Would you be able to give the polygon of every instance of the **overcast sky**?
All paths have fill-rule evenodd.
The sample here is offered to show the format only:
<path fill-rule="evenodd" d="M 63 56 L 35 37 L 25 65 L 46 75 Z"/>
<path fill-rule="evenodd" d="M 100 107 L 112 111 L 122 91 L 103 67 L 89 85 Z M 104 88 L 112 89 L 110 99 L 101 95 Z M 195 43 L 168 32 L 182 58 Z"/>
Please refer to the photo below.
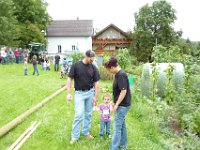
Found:
<path fill-rule="evenodd" d="M 77 19 L 77 17 L 80 19 L 88 19 L 93 20 L 93 27 L 100 30 L 112 23 L 124 31 L 132 30 L 134 26 L 134 13 L 139 11 L 139 8 L 148 3 L 151 4 L 154 0 L 44 0 L 50 5 L 47 7 L 47 11 L 54 20 L 60 20 Z M 192 41 L 200 41 L 200 21 L 199 17 L 200 11 L 199 7 L 200 5 L 200 0 L 166 0 L 172 4 L 172 6 L 176 11 L 177 20 L 175 22 L 174 26 L 175 30 L 183 30 L 183 38 L 188 38 Z"/>

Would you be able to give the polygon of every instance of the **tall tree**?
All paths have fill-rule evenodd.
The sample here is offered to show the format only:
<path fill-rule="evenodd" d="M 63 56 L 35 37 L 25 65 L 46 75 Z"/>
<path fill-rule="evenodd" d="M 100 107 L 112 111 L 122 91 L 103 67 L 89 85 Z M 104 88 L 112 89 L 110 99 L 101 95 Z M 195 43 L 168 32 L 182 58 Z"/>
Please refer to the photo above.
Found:
<path fill-rule="evenodd" d="M 12 14 L 14 14 L 13 8 L 13 4 L 12 0 L 1 0 L 0 3 L 0 45 L 15 46 L 16 44 L 16 40 L 14 39 L 18 38 L 18 30 L 16 17 Z"/>
<path fill-rule="evenodd" d="M 39 42 L 45 44 L 46 44 L 46 40 L 43 32 L 40 32 L 47 29 L 47 25 L 50 23 L 51 19 L 51 18 L 48 14 L 46 9 L 47 5 L 43 0 L 13 0 L 14 4 L 15 15 L 18 21 L 20 28 L 20 34 L 18 40 L 20 48 L 21 47 L 25 47 L 31 42 Z"/>
<path fill-rule="evenodd" d="M 180 37 L 183 33 L 180 31 L 176 32 L 172 26 L 174 22 L 176 19 L 175 11 L 172 7 L 170 3 L 169 3 L 164 0 L 161 0 L 153 2 L 152 7 L 147 4 L 140 8 L 139 12 L 135 14 L 135 20 L 136 26 L 135 24 L 134 30 L 132 34 L 132 38 L 133 40 L 130 52 L 133 55 L 137 57 L 138 61 L 144 61 L 142 62 L 151 61 L 151 54 L 154 46 L 158 44 L 165 46 L 168 46 L 175 43 Z"/>

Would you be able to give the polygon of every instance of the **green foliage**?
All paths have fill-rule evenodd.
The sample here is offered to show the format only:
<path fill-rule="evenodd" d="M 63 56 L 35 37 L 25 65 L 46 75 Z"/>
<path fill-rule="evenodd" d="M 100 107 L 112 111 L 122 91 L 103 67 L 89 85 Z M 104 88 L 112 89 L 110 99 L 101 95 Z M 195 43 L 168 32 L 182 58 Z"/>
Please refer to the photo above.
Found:
<path fill-rule="evenodd" d="M 197 135 L 200 135 L 200 108 L 196 108 L 198 109 L 193 113 L 193 118 L 194 126 L 193 128 L 194 130 L 193 129 L 194 133 L 197 133 Z"/>
<path fill-rule="evenodd" d="M 189 54 L 194 51 L 195 48 L 193 48 L 192 43 L 193 42 L 189 42 L 191 41 L 187 39 L 187 40 L 180 38 L 177 42 L 176 44 L 181 50 L 183 54 Z"/>
<path fill-rule="evenodd" d="M 190 114 L 183 114 L 182 119 L 181 117 L 182 121 L 182 126 L 186 129 L 191 133 L 195 134 L 200 135 L 200 120 L 199 122 L 200 118 L 200 110 L 197 109 L 197 110 Z"/>
<path fill-rule="evenodd" d="M 24 48 L 26 48 L 29 43 L 33 42 L 37 42 L 41 43 L 46 44 L 46 41 L 44 33 L 40 32 L 43 30 L 47 30 L 47 25 L 51 22 L 51 18 L 48 14 L 46 9 L 47 5 L 43 0 L 12 0 L 2 0 L 0 3 L 0 21 L 0 29 L 2 32 L 0 33 L 0 37 L 1 45 L 9 45 L 16 46 Z"/>
<path fill-rule="evenodd" d="M 126 68 L 129 64 L 130 60 L 129 57 L 130 59 L 129 55 L 130 57 L 128 50 L 129 49 L 120 49 L 122 50 L 118 50 L 118 52 L 116 56 L 118 58 L 118 62 L 120 66 L 122 69 L 126 69 Z"/>
<path fill-rule="evenodd" d="M 179 62 L 184 63 L 185 60 L 184 59 L 190 55 L 188 53 L 187 56 L 184 52 L 184 49 L 181 49 L 177 46 L 172 46 L 168 47 L 168 48 L 161 45 L 157 45 L 159 46 L 154 46 L 153 49 L 152 56 L 151 56 L 154 61 L 158 63 L 165 62 Z"/>
<path fill-rule="evenodd" d="M 39 29 L 37 24 L 33 24 L 29 22 L 25 23 L 27 24 L 20 24 L 20 31 L 21 31 L 19 35 L 21 36 L 18 39 L 18 45 L 25 47 L 27 47 L 27 45 L 33 42 L 46 44 L 46 40 L 45 40 L 43 32 L 42 34 L 40 29 Z"/>
<path fill-rule="evenodd" d="M 113 80 L 113 76 L 114 78 L 113 74 L 112 74 L 106 69 L 104 68 L 106 67 L 100 66 L 99 68 L 100 78 L 103 80 Z"/>
<path fill-rule="evenodd" d="M 159 119 L 157 114 L 156 113 L 155 109 L 151 105 L 146 102 L 149 100 L 143 97 L 139 97 L 141 98 L 137 100 L 134 99 L 133 106 L 130 111 L 131 116 L 134 118 L 133 128 L 133 132 L 135 139 L 133 139 L 133 144 L 135 145 L 135 149 L 150 149 L 147 147 L 145 147 L 145 144 L 141 144 L 141 142 L 144 143 L 148 143 L 151 141 L 158 144 L 158 143 L 162 144 L 160 146 L 156 145 L 154 145 L 154 148 L 157 149 L 168 149 L 168 148 L 170 144 L 168 144 L 164 143 L 164 138 L 163 136 L 159 136 L 159 138 L 157 138 L 160 132 L 161 132 L 161 128 L 159 128 Z M 140 140 L 137 138 L 138 133 L 140 134 L 143 135 L 143 139 L 139 144 L 138 142 L 134 143 L 135 140 L 137 140 L 136 141 Z M 137 133 L 135 133 L 134 128 L 135 126 L 137 129 Z"/>
<path fill-rule="evenodd" d="M 103 58 L 103 64 L 107 62 L 108 60 L 109 62 L 110 57 L 113 56 L 112 54 L 108 53 L 104 53 Z"/>
<path fill-rule="evenodd" d="M 74 64 L 76 62 L 83 59 L 84 55 L 83 52 L 78 52 L 71 54 L 71 56 L 73 59 Z"/>
<path fill-rule="evenodd" d="M 118 63 L 120 67 L 128 73 L 129 73 L 133 74 L 134 70 L 133 71 L 134 65 L 138 64 L 138 63 L 135 57 L 134 56 L 130 56 L 129 51 L 128 49 L 120 49 L 114 57 L 116 57 L 118 59 Z M 103 63 L 107 62 L 110 58 L 110 57 L 114 55 L 107 53 L 105 55 L 104 53 L 103 59 Z"/>
<path fill-rule="evenodd" d="M 174 93 L 175 89 L 174 91 L 173 76 L 175 67 L 174 65 L 169 63 L 169 64 L 166 70 L 165 69 L 167 78 L 166 88 L 165 97 L 167 103 L 170 104 L 174 101 Z"/>
<path fill-rule="evenodd" d="M 174 101 L 174 107 L 176 110 L 180 120 L 182 124 L 182 128 L 186 131 L 183 132 L 191 132 L 189 133 L 200 135 L 199 129 L 200 125 L 199 121 L 200 113 L 199 107 L 200 95 L 200 85 L 199 76 L 190 76 L 187 84 L 190 86 L 185 85 L 184 89 L 182 91 L 181 95 L 177 95 L 176 97 L 176 101 Z"/>
<path fill-rule="evenodd" d="M 137 14 L 136 12 L 135 15 L 135 19 L 136 25 L 132 34 L 132 39 L 133 41 L 131 47 L 131 55 L 133 55 L 137 57 L 138 61 L 144 61 L 142 62 L 152 61 L 151 58 L 152 49 L 154 45 L 160 44 L 166 46 L 168 46 L 174 43 L 176 43 L 177 39 L 181 36 L 181 32 L 175 32 L 172 26 L 176 18 L 175 11 L 172 7 L 171 4 L 164 0 L 160 1 L 157 1 L 153 2 L 152 7 L 147 4 L 142 7 Z"/>
<path fill-rule="evenodd" d="M 154 62 L 151 64 L 152 68 L 152 99 L 154 100 L 156 97 L 158 91 L 157 86 L 158 79 L 159 69 L 156 68 L 156 63 Z"/>
<path fill-rule="evenodd" d="M 118 59 L 118 63 L 120 67 L 128 73 L 133 74 L 134 74 L 134 69 L 133 71 L 134 66 L 133 63 L 137 64 L 137 61 L 134 56 L 130 57 L 128 49 L 119 49 L 115 57 Z M 108 80 L 113 79 L 113 75 L 112 75 L 105 69 L 101 67 L 100 68 L 101 79 L 106 80 Z M 103 63 L 107 62 L 110 58 L 110 57 L 114 55 L 109 54 L 105 54 L 103 58 Z"/>
<path fill-rule="evenodd" d="M 198 71 L 199 64 L 198 61 L 198 57 L 190 55 L 190 50 L 186 51 L 185 49 L 181 48 L 180 50 L 178 46 L 173 46 L 168 48 L 158 45 L 160 46 L 155 46 L 152 54 L 152 58 L 153 58 L 155 62 L 179 62 L 183 63 L 185 69 L 184 74 L 184 81 L 185 81 L 183 85 L 179 87 L 180 90 L 178 91 L 174 89 L 174 85 L 172 84 L 173 78 L 174 67 L 171 63 L 170 66 L 165 71 L 167 76 L 166 89 L 163 99 L 164 100 L 170 104 L 171 108 L 174 112 L 175 113 L 178 120 L 181 124 L 181 126 L 182 132 L 186 135 L 181 139 L 182 143 L 179 143 L 179 147 L 183 147 L 186 149 L 195 149 L 200 145 L 197 141 L 197 143 L 193 142 L 193 146 L 188 142 L 191 141 L 196 141 L 198 140 L 200 124 L 199 122 L 200 114 L 199 108 L 200 86 Z M 181 78 L 177 78 L 173 80 L 177 82 Z"/>
<path fill-rule="evenodd" d="M 18 43 L 15 41 L 18 37 L 18 23 L 16 17 L 15 18 L 13 8 L 13 4 L 12 0 L 1 0 L 0 3 L 0 45 L 13 46 L 14 46 Z"/>
<path fill-rule="evenodd" d="M 141 76 L 142 72 L 142 68 L 143 68 L 142 64 L 138 65 L 134 65 L 132 64 L 126 68 L 125 71 L 130 74 L 133 74 L 137 76 Z"/>
<path fill-rule="evenodd" d="M 174 92 L 174 88 L 175 84 L 174 86 L 173 82 L 176 82 L 179 80 L 174 79 L 174 81 L 173 81 L 173 77 L 175 72 L 175 66 L 172 64 L 169 63 L 176 62 L 182 62 L 183 57 L 183 53 L 182 52 L 178 47 L 179 46 L 171 46 L 168 48 L 161 45 L 157 46 L 154 46 L 152 56 L 151 56 L 154 61 L 153 64 L 165 62 L 168 62 L 169 64 L 165 71 L 166 73 L 167 81 L 166 79 L 165 97 L 167 102 L 170 103 L 172 100 L 173 102 L 173 97 L 175 90 Z M 176 72 L 179 79 L 180 79 L 179 73 L 177 72 Z M 156 79 L 158 74 L 155 74 L 155 77 L 152 78 L 154 79 L 154 78 Z M 153 70 L 152 72 L 153 77 L 154 76 L 154 74 L 153 72 L 157 72 Z M 154 89 L 153 91 L 158 89 L 152 88 Z M 156 69 L 155 66 L 154 68 Z M 182 73 L 184 73 L 183 71 Z"/>

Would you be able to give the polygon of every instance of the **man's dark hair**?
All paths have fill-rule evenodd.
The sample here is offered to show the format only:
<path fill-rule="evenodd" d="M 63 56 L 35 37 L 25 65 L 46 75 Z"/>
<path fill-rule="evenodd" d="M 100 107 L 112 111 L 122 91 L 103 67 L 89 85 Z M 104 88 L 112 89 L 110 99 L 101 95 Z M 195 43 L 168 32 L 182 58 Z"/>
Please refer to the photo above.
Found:
<path fill-rule="evenodd" d="M 95 52 L 91 50 L 87 50 L 85 53 L 86 56 L 89 57 L 95 57 Z"/>

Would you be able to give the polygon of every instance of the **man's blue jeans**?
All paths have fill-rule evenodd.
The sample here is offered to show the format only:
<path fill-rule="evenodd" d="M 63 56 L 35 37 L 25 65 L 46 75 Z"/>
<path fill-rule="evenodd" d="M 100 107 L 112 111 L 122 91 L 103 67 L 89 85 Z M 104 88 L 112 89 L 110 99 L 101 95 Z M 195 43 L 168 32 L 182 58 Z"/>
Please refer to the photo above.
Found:
<path fill-rule="evenodd" d="M 38 70 L 37 65 L 33 65 L 34 71 L 33 70 L 33 75 L 34 75 L 36 71 L 37 75 L 39 75 L 39 71 Z"/>
<path fill-rule="evenodd" d="M 104 131 L 106 127 L 106 134 L 109 135 L 111 134 L 110 129 L 110 127 L 111 121 L 107 122 L 105 122 L 101 120 L 100 121 L 100 136 L 104 136 Z"/>
<path fill-rule="evenodd" d="M 90 89 L 89 91 L 75 91 L 74 103 L 75 109 L 75 115 L 72 127 L 72 131 L 71 136 L 72 140 L 78 140 L 80 136 L 81 124 L 84 119 L 84 125 L 83 123 L 82 131 L 85 136 L 90 134 L 91 121 L 93 109 L 93 105 L 94 89 Z"/>
<path fill-rule="evenodd" d="M 109 150 L 118 150 L 119 148 L 126 149 L 127 143 L 127 134 L 125 118 L 127 113 L 130 108 L 130 106 L 127 107 L 119 106 L 116 112 L 115 111 L 114 122 L 114 133 L 112 139 L 111 145 Z"/>

